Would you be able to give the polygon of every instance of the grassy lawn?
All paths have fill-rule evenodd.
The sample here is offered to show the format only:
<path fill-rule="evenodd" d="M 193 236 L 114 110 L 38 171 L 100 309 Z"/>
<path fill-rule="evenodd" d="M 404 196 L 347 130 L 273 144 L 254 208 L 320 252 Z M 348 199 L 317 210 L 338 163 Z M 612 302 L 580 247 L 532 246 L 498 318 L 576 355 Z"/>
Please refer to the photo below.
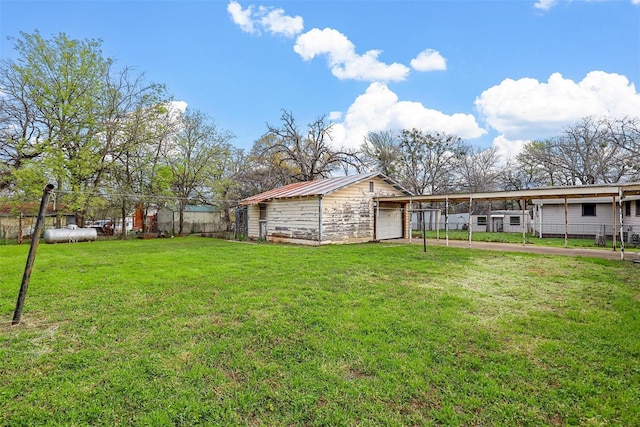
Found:
<path fill-rule="evenodd" d="M 430 247 L 425 255 L 419 245 L 372 244 L 318 247 L 238 243 L 195 237 L 178 239 L 115 241 L 40 246 L 20 326 L 10 325 L 29 245 L 0 247 L 0 425 L 192 425 L 313 426 L 500 425 L 509 426 L 570 425 L 640 425 L 640 269 L 628 262 L 438 247 Z"/>

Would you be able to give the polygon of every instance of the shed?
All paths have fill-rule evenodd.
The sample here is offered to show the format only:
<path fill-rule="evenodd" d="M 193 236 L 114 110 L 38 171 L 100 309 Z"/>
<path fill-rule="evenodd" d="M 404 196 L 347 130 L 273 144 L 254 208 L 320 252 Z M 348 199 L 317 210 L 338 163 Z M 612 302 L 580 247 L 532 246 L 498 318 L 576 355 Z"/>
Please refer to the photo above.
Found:
<path fill-rule="evenodd" d="M 493 210 L 488 214 L 482 214 L 472 215 L 470 224 L 474 232 L 497 232 L 518 233 L 522 231 L 524 226 L 527 232 L 531 231 L 531 215 L 529 210 Z"/>
<path fill-rule="evenodd" d="M 246 236 L 250 239 L 261 239 L 274 242 L 285 242 L 316 245 L 336 243 L 353 243 L 407 237 L 409 232 L 409 217 L 406 202 L 374 202 L 374 197 L 411 196 L 410 192 L 401 187 L 398 183 L 381 173 L 369 173 L 296 183 L 261 193 L 245 199 L 240 202 L 246 216 Z"/>

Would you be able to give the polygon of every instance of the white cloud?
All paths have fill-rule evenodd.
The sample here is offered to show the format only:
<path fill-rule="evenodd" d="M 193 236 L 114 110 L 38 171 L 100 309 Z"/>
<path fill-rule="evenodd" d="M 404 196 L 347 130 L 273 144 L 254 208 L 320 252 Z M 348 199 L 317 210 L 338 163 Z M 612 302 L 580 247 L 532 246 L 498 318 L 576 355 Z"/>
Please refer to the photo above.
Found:
<path fill-rule="evenodd" d="M 591 71 L 579 82 L 564 78 L 560 73 L 553 73 L 545 83 L 529 77 L 517 80 L 507 79 L 483 92 L 474 102 L 478 111 L 484 118 L 487 124 L 501 134 L 501 147 L 506 147 L 508 141 L 514 141 L 536 139 L 557 135 L 564 128 L 574 124 L 585 116 L 601 116 L 618 117 L 626 115 L 637 115 L 640 110 L 640 95 L 626 77 L 618 74 L 599 71 Z"/>
<path fill-rule="evenodd" d="M 361 145 L 366 134 L 370 131 L 395 130 L 416 128 L 425 131 L 432 131 L 443 132 L 467 139 L 478 138 L 487 132 L 479 127 L 473 115 L 467 114 L 459 114 L 447 115 L 441 112 L 427 108 L 420 103 L 409 101 L 400 101 L 397 95 L 384 84 L 380 83 L 372 83 L 363 95 L 358 96 L 348 109 L 343 122 L 335 124 L 333 133 L 334 143 L 338 146 L 345 146 L 355 148 Z"/>
<path fill-rule="evenodd" d="M 559 3 L 560 0 L 539 0 L 534 3 L 534 7 L 538 9 L 540 9 L 546 11 L 550 9 Z M 631 0 L 631 4 L 636 5 L 640 5 L 640 0 Z M 602 0 L 587 0 L 585 1 L 590 2 L 600 1 Z M 570 1 L 572 0 L 567 0 Z"/>
<path fill-rule="evenodd" d="M 284 10 L 260 6 L 256 9 L 250 5 L 244 10 L 238 1 L 232 0 L 227 4 L 227 10 L 233 21 L 237 25 L 245 32 L 259 35 L 262 31 L 277 35 L 281 35 L 291 38 L 299 35 L 294 46 L 294 51 L 300 55 L 306 62 L 324 54 L 333 75 L 342 80 L 350 79 L 366 81 L 398 81 L 405 80 L 410 71 L 409 67 L 399 63 L 386 64 L 378 60 L 381 50 L 370 50 L 362 54 L 356 53 L 355 45 L 343 34 L 334 29 L 326 28 L 322 30 L 315 28 L 303 34 L 303 18 L 299 16 L 293 17 L 285 15 Z M 421 71 L 446 69 L 446 61 L 436 50 L 426 50 L 411 62 Z"/>
<path fill-rule="evenodd" d="M 334 29 L 326 28 L 322 30 L 315 28 L 299 36 L 294 47 L 294 51 L 307 61 L 319 55 L 325 55 L 333 75 L 340 79 L 351 79 L 367 81 L 393 81 L 404 80 L 409 72 L 409 68 L 399 63 L 387 64 L 381 62 L 377 59 L 381 51 L 377 50 L 370 50 L 359 56 L 355 51 L 355 46 L 345 35 Z"/>
<path fill-rule="evenodd" d="M 243 10 L 241 5 L 237 1 L 232 1 L 227 5 L 227 10 L 231 17 L 234 23 L 240 27 L 242 31 L 249 33 L 256 33 L 257 31 L 254 25 L 254 23 L 251 17 L 252 13 L 252 7 L 250 6 L 246 9 Z"/>
<path fill-rule="evenodd" d="M 342 117 L 342 112 L 338 111 L 333 111 L 329 113 L 328 118 L 331 121 L 336 121 L 341 119 Z"/>
<path fill-rule="evenodd" d="M 534 5 L 535 8 L 543 10 L 549 10 L 549 9 L 557 4 L 558 0 L 538 0 Z"/>
<path fill-rule="evenodd" d="M 446 60 L 438 51 L 431 49 L 426 49 L 418 54 L 416 58 L 412 59 L 410 63 L 411 67 L 417 71 L 430 71 L 447 70 Z"/>
<path fill-rule="evenodd" d="M 170 101 L 168 105 L 169 105 L 169 108 L 173 110 L 174 109 L 183 112 L 187 110 L 185 109 L 189 106 L 188 105 L 186 101 L 181 101 L 177 100 L 179 101 Z"/>
<path fill-rule="evenodd" d="M 523 139 L 519 139 L 511 140 L 507 139 L 504 135 L 500 135 L 493 139 L 492 145 L 497 151 L 498 155 L 504 163 L 509 159 L 513 158 L 522 150 L 524 146 L 530 140 Z"/>
<path fill-rule="evenodd" d="M 518 80 L 506 79 L 498 85 L 485 90 L 475 102 L 476 108 L 485 118 L 489 126 L 506 135 L 509 139 L 540 138 L 547 136 L 549 132 L 554 133 L 586 116 L 610 116 L 637 115 L 640 110 L 640 96 L 636 91 L 635 86 L 624 76 L 618 74 L 599 71 L 592 71 L 579 83 L 564 78 L 558 73 L 552 74 L 547 83 L 528 78 Z"/>
<path fill-rule="evenodd" d="M 265 29 L 272 34 L 280 34 L 290 38 L 294 37 L 302 31 L 304 27 L 302 17 L 298 16 L 294 17 L 284 15 L 284 9 L 268 9 L 261 6 L 260 10 L 263 14 L 259 21 Z"/>
<path fill-rule="evenodd" d="M 234 23 L 238 25 L 244 32 L 255 34 L 259 34 L 261 29 L 271 34 L 278 35 L 282 35 L 290 38 L 294 37 L 304 29 L 303 18 L 299 16 L 293 17 L 285 15 L 284 9 L 277 9 L 260 6 L 256 12 L 252 6 L 248 6 L 245 10 L 237 1 L 232 1 L 227 5 L 227 10 L 231 17 Z"/>

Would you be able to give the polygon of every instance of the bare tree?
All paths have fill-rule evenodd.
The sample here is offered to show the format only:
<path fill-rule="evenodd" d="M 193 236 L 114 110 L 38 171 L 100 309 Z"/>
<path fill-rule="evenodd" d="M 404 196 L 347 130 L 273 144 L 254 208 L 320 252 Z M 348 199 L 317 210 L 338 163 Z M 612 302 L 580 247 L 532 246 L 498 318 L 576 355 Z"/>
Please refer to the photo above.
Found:
<path fill-rule="evenodd" d="M 542 181 L 549 185 L 583 185 L 599 183 L 613 183 L 625 180 L 637 173 L 638 168 L 635 162 L 631 160 L 622 144 L 629 144 L 625 137 L 618 135 L 620 143 L 616 143 L 613 135 L 611 122 L 606 119 L 596 119 L 592 117 L 586 117 L 577 123 L 565 129 L 560 136 L 540 141 L 533 141 L 526 145 L 518 157 L 518 161 L 522 166 L 538 172 Z M 628 128 L 626 132 L 633 133 Z"/>
<path fill-rule="evenodd" d="M 501 174 L 497 149 L 492 147 L 485 150 L 472 150 L 465 156 L 461 159 L 459 168 L 460 182 L 460 186 L 468 192 L 481 192 L 494 191 L 498 188 L 499 178 Z"/>
<path fill-rule="evenodd" d="M 510 158 L 501 168 L 500 178 L 500 183 L 499 185 L 502 190 L 511 191 L 529 189 L 543 186 L 547 184 L 541 179 L 541 175 L 535 165 L 520 163 L 516 160 Z"/>
<path fill-rule="evenodd" d="M 273 167 L 291 174 L 291 178 L 296 181 L 307 181 L 330 177 L 333 172 L 347 165 L 358 166 L 360 162 L 355 151 L 337 149 L 331 146 L 331 136 L 332 124 L 326 121 L 327 117 L 323 116 L 308 124 L 304 134 L 299 128 L 291 111 L 282 110 L 280 127 L 267 124 L 268 132 L 263 139 L 269 143 L 260 153 L 260 157 L 270 159 Z"/>
<path fill-rule="evenodd" d="M 613 183 L 618 182 L 624 178 L 628 169 L 626 164 L 622 159 L 622 151 L 620 147 L 611 143 L 611 134 L 605 120 L 598 120 L 592 117 L 586 117 L 574 125 L 564 130 L 563 135 L 559 140 L 558 151 L 563 160 L 567 176 L 570 180 L 569 184 L 574 185 L 578 184 Z"/>
<path fill-rule="evenodd" d="M 614 144 L 627 151 L 633 156 L 640 156 L 640 117 L 631 117 L 627 116 L 616 120 L 607 120 L 606 123 L 612 140 Z"/>
<path fill-rule="evenodd" d="M 169 194 L 170 174 L 162 172 L 162 165 L 168 140 L 175 130 L 177 122 L 175 112 L 170 110 L 168 98 L 164 86 L 145 83 L 141 76 L 130 79 L 126 69 L 118 79 L 110 82 L 112 98 L 108 109 L 109 115 L 105 132 L 105 145 L 111 153 L 111 161 L 104 192 L 110 200 L 113 207 L 117 209 L 122 223 L 121 237 L 126 238 L 126 218 L 136 205 L 147 209 L 149 202 L 144 195 L 153 194 Z"/>

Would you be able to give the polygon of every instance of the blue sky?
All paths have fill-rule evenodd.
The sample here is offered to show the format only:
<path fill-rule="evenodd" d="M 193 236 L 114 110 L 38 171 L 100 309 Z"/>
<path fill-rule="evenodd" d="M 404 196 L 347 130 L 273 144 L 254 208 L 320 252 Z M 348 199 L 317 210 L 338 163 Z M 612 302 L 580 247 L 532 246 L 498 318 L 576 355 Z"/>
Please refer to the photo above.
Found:
<path fill-rule="evenodd" d="M 503 155 L 513 154 L 528 140 L 556 135 L 565 127 L 588 115 L 640 115 L 640 0 L 594 1 L 536 0 L 421 1 L 326 0 L 206 1 L 139 0 L 127 1 L 62 1 L 0 0 L 0 57 L 13 58 L 15 53 L 7 37 L 37 30 L 47 39 L 62 32 L 75 39 L 102 39 L 103 54 L 146 75 L 148 80 L 166 84 L 174 98 L 210 115 L 219 126 L 236 134 L 235 146 L 248 149 L 266 130 L 266 123 L 278 124 L 282 108 L 291 111 L 302 126 L 324 114 L 334 122 L 334 144 L 357 148 L 367 131 L 412 128 L 456 134 L 480 149 L 496 146 Z"/>

